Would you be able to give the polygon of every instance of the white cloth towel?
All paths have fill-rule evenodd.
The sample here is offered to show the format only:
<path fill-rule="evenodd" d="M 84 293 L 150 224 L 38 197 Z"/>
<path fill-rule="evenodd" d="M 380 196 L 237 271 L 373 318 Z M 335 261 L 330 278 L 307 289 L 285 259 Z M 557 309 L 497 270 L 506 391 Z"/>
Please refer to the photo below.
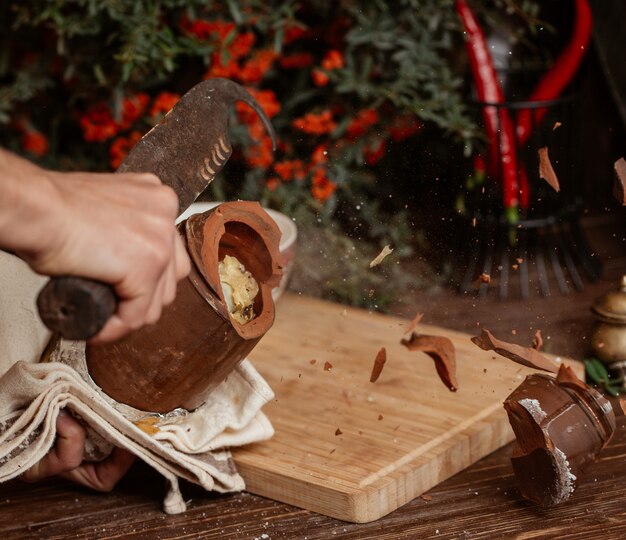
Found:
<path fill-rule="evenodd" d="M 178 477 L 218 492 L 238 491 L 244 488 L 243 480 L 236 470 L 228 448 L 267 439 L 274 434 L 271 424 L 260 408 L 273 397 L 273 392 L 248 360 L 244 360 L 210 396 L 206 403 L 194 411 L 177 410 L 164 415 L 142 411 L 116 402 L 98 388 L 87 373 L 84 352 L 84 342 L 56 342 L 43 362 L 33 363 L 33 351 L 38 350 L 40 356 L 45 331 L 33 327 L 40 324 L 35 314 L 33 283 L 37 282 L 22 264 L 7 260 L 5 255 L 0 255 L 0 272 L 20 282 L 11 289 L 29 294 L 4 296 L 0 302 L 0 328 L 11 329 L 1 334 L 0 354 L 11 354 L 18 362 L 9 362 L 0 356 L 0 454 L 0 482 L 16 477 L 44 457 L 54 444 L 56 432 L 56 419 L 61 409 L 68 409 L 87 426 L 86 459 L 101 460 L 116 446 L 129 450 L 164 476 L 170 485 L 163 504 L 166 513 L 185 512 L 185 504 L 178 485 Z M 15 343 L 16 339 L 36 339 L 37 343 Z M 19 270 L 18 274 L 8 272 L 6 264 Z"/>

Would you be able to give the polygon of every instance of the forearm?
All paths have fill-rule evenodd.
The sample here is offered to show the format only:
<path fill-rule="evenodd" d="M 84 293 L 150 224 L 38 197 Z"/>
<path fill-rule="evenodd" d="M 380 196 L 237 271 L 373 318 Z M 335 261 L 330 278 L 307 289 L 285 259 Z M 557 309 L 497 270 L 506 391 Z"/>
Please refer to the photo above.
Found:
<path fill-rule="evenodd" d="M 55 210 L 62 201 L 50 178 L 51 173 L 5 150 L 0 147 L 0 249 L 10 250 L 27 257 L 35 256 L 50 241 L 53 229 Z"/>
<path fill-rule="evenodd" d="M 113 340 L 144 324 L 155 322 L 159 318 L 162 308 L 174 299 L 177 280 L 187 275 L 190 265 L 188 255 L 175 227 L 175 220 L 178 209 L 178 198 L 172 189 L 163 185 L 155 175 L 147 173 L 95 173 L 79 172 L 63 173 L 44 170 L 0 148 L 0 249 L 14 251 L 38 273 L 51 276 L 74 275 L 101 281 L 114 287 L 120 301 L 117 311 L 96 339 Z"/>

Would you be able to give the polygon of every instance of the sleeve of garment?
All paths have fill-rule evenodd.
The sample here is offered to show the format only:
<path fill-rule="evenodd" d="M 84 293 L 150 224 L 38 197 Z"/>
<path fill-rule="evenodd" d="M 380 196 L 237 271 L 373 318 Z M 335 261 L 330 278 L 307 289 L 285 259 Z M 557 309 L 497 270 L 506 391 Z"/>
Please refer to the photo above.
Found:
<path fill-rule="evenodd" d="M 34 273 L 22 260 L 5 252 L 0 251 L 0 377 L 17 361 L 38 362 L 50 338 L 50 333 L 39 318 L 35 303 L 37 294 L 47 278 Z"/>

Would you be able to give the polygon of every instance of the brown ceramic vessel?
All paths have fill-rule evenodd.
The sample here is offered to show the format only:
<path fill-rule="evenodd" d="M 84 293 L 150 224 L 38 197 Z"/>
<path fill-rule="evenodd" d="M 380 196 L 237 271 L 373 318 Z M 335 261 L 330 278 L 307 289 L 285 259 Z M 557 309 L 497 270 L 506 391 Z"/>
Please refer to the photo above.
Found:
<path fill-rule="evenodd" d="M 117 401 L 143 410 L 164 413 L 179 407 L 191 410 L 200 406 L 212 390 L 244 359 L 274 323 L 274 306 L 271 290 L 278 285 L 282 274 L 282 262 L 279 250 L 280 230 L 258 203 L 241 201 L 223 204 L 205 213 L 193 215 L 179 225 L 179 231 L 185 240 L 192 263 L 191 275 L 179 282 L 175 302 L 164 309 L 161 318 L 156 324 L 147 326 L 114 343 L 87 347 L 87 365 L 91 377 L 106 393 Z M 218 265 L 225 255 L 235 256 L 254 277 L 259 285 L 259 292 L 254 301 L 255 318 L 246 324 L 240 324 L 231 318 L 223 294 L 218 273 Z"/>
<path fill-rule="evenodd" d="M 621 283 L 618 289 L 609 291 L 599 298 L 595 300 L 591 308 L 596 320 L 590 341 L 593 356 L 604 362 L 617 378 L 623 378 L 622 387 L 626 389 L 626 274 L 621 279 Z"/>
<path fill-rule="evenodd" d="M 526 498 L 544 507 L 550 507 L 565 501 L 573 494 L 586 466 L 593 461 L 612 436 L 615 429 L 615 416 L 610 402 L 598 392 L 581 382 L 561 382 L 548 375 L 532 374 L 503 402 L 517 441 L 511 460 L 521 493 Z"/>

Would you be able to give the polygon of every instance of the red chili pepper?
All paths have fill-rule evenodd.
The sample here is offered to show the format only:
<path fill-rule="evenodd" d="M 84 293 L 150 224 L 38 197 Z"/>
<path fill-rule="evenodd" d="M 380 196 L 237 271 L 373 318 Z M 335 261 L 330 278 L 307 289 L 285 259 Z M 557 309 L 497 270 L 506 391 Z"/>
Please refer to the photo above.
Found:
<path fill-rule="evenodd" d="M 505 208 L 510 208 L 518 206 L 518 197 L 519 187 L 517 173 L 516 139 L 514 125 L 505 107 L 483 106 L 483 115 L 487 134 L 490 144 L 490 156 L 499 156 L 502 179 L 503 196 Z M 473 76 L 479 101 L 490 104 L 503 103 L 504 97 L 491 56 L 488 49 L 485 37 L 473 13 L 465 0 L 456 0 L 456 9 L 466 31 L 468 38 L 466 42 Z"/>
<path fill-rule="evenodd" d="M 570 82 L 577 71 L 588 47 L 592 30 L 592 14 L 588 0 L 574 0 L 575 8 L 575 19 L 574 26 L 570 40 L 557 59 L 552 67 L 541 80 L 533 91 L 529 99 L 533 102 L 556 99 Z M 517 135 L 520 147 L 528 140 L 531 130 L 531 109 L 524 109 L 519 112 L 517 123 Z M 539 124 L 546 112 L 546 108 L 535 109 L 534 118 L 535 125 Z"/>

